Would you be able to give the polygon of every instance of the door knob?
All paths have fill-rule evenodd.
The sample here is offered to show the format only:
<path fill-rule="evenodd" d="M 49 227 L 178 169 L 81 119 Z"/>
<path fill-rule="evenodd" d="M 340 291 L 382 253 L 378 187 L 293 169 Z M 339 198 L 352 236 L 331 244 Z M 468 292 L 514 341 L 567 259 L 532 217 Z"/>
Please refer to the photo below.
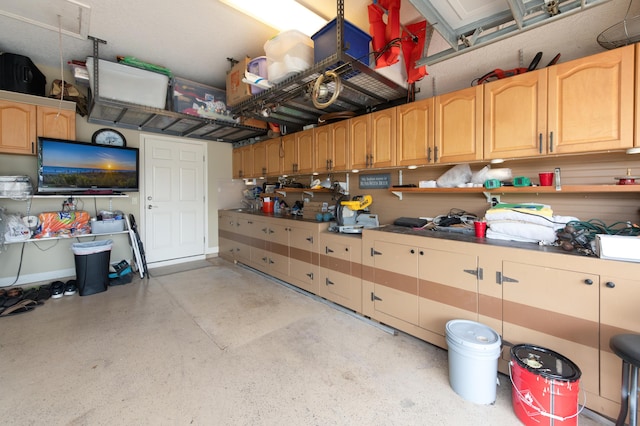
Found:
<path fill-rule="evenodd" d="M 156 208 L 158 207 L 150 204 L 149 203 L 148 208 L 150 210 L 154 208 Z"/>

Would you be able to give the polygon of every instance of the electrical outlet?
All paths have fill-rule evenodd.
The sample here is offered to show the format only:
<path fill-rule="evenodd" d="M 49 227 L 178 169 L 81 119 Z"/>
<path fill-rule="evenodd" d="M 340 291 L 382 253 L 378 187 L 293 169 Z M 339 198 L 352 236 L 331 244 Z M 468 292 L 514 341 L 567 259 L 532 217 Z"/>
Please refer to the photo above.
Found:
<path fill-rule="evenodd" d="M 131 199 L 131 204 L 133 205 L 137 205 L 138 203 L 138 197 L 136 196 L 132 196 Z"/>

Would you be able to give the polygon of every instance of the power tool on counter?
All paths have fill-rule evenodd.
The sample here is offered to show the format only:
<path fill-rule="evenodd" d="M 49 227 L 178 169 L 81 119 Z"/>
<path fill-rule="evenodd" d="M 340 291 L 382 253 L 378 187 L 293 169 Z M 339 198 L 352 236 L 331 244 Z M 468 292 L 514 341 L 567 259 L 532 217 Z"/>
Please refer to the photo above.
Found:
<path fill-rule="evenodd" d="M 349 200 L 344 200 L 344 196 L 339 199 L 336 205 L 335 214 L 336 222 L 336 226 L 330 227 L 330 230 L 343 233 L 361 233 L 364 228 L 373 228 L 379 226 L 378 215 L 368 213 L 368 208 L 373 202 L 371 195 L 358 195 Z"/>

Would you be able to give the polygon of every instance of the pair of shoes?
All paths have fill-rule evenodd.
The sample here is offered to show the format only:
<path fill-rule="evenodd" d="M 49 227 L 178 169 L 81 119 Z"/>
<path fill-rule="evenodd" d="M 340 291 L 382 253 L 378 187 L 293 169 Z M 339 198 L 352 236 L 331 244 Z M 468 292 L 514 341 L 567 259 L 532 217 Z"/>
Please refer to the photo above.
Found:
<path fill-rule="evenodd" d="M 77 291 L 77 289 L 76 280 L 71 280 L 67 281 L 64 288 L 64 294 L 65 296 L 74 295 Z"/>
<path fill-rule="evenodd" d="M 15 288 L 10 288 L 4 291 L 4 295 L 0 298 L 2 301 L 2 307 L 8 308 L 16 304 L 22 300 L 24 291 L 21 287 L 13 287 Z"/>

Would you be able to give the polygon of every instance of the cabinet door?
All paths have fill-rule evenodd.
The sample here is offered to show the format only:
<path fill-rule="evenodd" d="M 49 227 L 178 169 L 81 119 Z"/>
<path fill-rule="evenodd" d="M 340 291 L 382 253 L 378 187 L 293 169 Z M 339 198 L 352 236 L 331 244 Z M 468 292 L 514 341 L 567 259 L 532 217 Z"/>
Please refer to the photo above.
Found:
<path fill-rule="evenodd" d="M 36 155 L 36 106 L 32 105 L 0 100 L 0 153 Z"/>
<path fill-rule="evenodd" d="M 251 178 L 251 177 L 255 177 L 254 173 L 254 166 L 253 149 L 252 145 L 248 145 L 241 148 L 242 152 L 242 166 L 243 176 Z"/>
<path fill-rule="evenodd" d="M 509 158 L 536 156 L 546 153 L 547 87 L 547 69 L 541 69 L 488 83 L 483 85 L 484 91 L 484 159 Z"/>
<path fill-rule="evenodd" d="M 434 162 L 448 163 L 479 160 L 483 158 L 483 111 L 483 86 L 476 86 L 435 97 L 435 127 Z"/>
<path fill-rule="evenodd" d="M 289 174 L 293 173 L 297 171 L 296 146 L 296 141 L 295 134 L 289 134 L 281 137 L 282 151 L 282 155 L 283 159 L 282 164 L 282 174 Z"/>
<path fill-rule="evenodd" d="M 503 265 L 503 339 L 511 344 L 532 343 L 553 350 L 565 356 L 578 365 L 582 371 L 580 387 L 592 393 L 599 394 L 599 276 L 586 273 L 515 262 L 505 261 Z M 508 349 L 503 354 L 503 358 L 508 359 Z"/>
<path fill-rule="evenodd" d="M 276 176 L 280 174 L 282 170 L 282 164 L 284 155 L 282 151 L 282 142 L 281 138 L 273 138 L 264 142 L 265 146 L 265 161 L 267 170 L 266 174 L 269 176 Z"/>
<path fill-rule="evenodd" d="M 289 274 L 289 228 L 286 223 L 286 222 L 280 219 L 272 219 L 268 221 L 268 238 L 269 264 L 270 272 L 282 279 L 286 279 Z"/>
<path fill-rule="evenodd" d="M 329 124 L 314 129 L 314 147 L 315 151 L 313 172 L 323 172 L 331 170 L 330 163 L 332 156 L 331 154 L 333 142 L 333 126 Z"/>
<path fill-rule="evenodd" d="M 327 299 L 358 312 L 362 311 L 362 289 L 360 277 L 355 277 L 352 270 L 352 261 L 360 257 L 360 245 L 354 246 L 343 241 L 336 241 L 337 237 L 329 235 L 325 236 L 321 234 L 320 249 L 320 266 L 319 295 Z"/>
<path fill-rule="evenodd" d="M 397 166 L 425 165 L 433 161 L 434 129 L 434 99 L 430 98 L 399 106 L 396 108 L 397 118 L 397 132 L 396 147 L 397 155 L 396 160 Z"/>
<path fill-rule="evenodd" d="M 343 120 L 332 125 L 332 146 L 330 160 L 330 166 L 332 171 L 346 171 L 351 168 L 350 155 L 350 131 L 349 133 L 350 127 L 349 120 Z"/>
<path fill-rule="evenodd" d="M 417 251 L 415 247 L 376 240 L 373 245 L 374 255 L 374 270 L 373 274 L 374 292 L 370 296 L 374 303 L 374 311 L 389 315 L 411 324 L 418 325 L 418 308 Z"/>
<path fill-rule="evenodd" d="M 38 136 L 43 136 L 60 139 L 75 140 L 76 136 L 76 116 L 75 111 L 67 110 L 62 110 L 57 108 L 38 106 L 37 109 L 37 132 Z"/>
<path fill-rule="evenodd" d="M 622 360 L 612 352 L 609 346 L 610 338 L 617 334 L 630 333 L 636 334 L 640 333 L 640 317 L 638 313 L 638 304 L 640 285 L 640 280 L 602 275 L 600 282 L 600 319 L 601 323 L 600 334 L 600 382 L 601 396 L 617 403 L 620 403 L 621 379 Z"/>
<path fill-rule="evenodd" d="M 243 166 L 242 162 L 243 154 L 241 148 L 234 148 L 232 154 L 232 161 L 233 177 L 238 179 L 243 178 L 242 168 Z"/>
<path fill-rule="evenodd" d="M 353 169 L 365 169 L 371 166 L 370 135 L 370 115 L 366 114 L 349 120 L 350 130 L 350 156 Z"/>
<path fill-rule="evenodd" d="M 314 171 L 314 129 L 309 129 L 304 131 L 295 133 L 296 139 L 297 164 L 298 166 L 296 172 L 298 173 L 309 174 Z"/>
<path fill-rule="evenodd" d="M 318 238 L 317 231 L 302 227 L 289 226 L 290 230 L 289 234 L 290 254 L 290 282 L 295 285 L 307 291 L 317 294 L 319 289 L 318 284 L 318 266 L 313 261 L 314 256 L 317 256 Z"/>
<path fill-rule="evenodd" d="M 418 267 L 419 279 L 418 283 L 419 309 L 419 326 L 440 335 L 445 337 L 445 327 L 447 322 L 453 318 L 478 321 L 478 257 L 472 255 L 422 248 L 418 247 Z"/>
<path fill-rule="evenodd" d="M 549 82 L 548 135 L 549 139 L 548 148 L 549 153 L 571 153 L 626 148 L 633 146 L 634 82 L 634 46 L 631 45 L 557 65 L 548 69 Z"/>
<path fill-rule="evenodd" d="M 235 259 L 236 250 L 237 246 L 236 242 L 237 220 L 236 215 L 230 212 L 224 211 L 220 211 L 218 215 L 218 230 L 219 252 L 220 257 L 227 260 L 232 261 Z"/>
<path fill-rule="evenodd" d="M 235 238 L 236 244 L 236 259 L 240 262 L 248 265 L 252 265 L 251 258 L 251 252 L 253 247 L 255 246 L 259 249 L 264 247 L 264 243 L 257 233 L 258 225 L 255 220 L 255 218 L 250 215 L 240 214 L 237 219 L 237 229 Z"/>
<path fill-rule="evenodd" d="M 395 166 L 396 158 L 396 113 L 395 108 L 390 108 L 385 110 L 380 111 L 370 114 L 371 140 L 371 144 L 372 166 L 376 168 Z"/>
<path fill-rule="evenodd" d="M 254 143 L 251 147 L 253 162 L 252 176 L 257 178 L 266 176 L 267 172 L 266 155 L 266 142 Z"/>

